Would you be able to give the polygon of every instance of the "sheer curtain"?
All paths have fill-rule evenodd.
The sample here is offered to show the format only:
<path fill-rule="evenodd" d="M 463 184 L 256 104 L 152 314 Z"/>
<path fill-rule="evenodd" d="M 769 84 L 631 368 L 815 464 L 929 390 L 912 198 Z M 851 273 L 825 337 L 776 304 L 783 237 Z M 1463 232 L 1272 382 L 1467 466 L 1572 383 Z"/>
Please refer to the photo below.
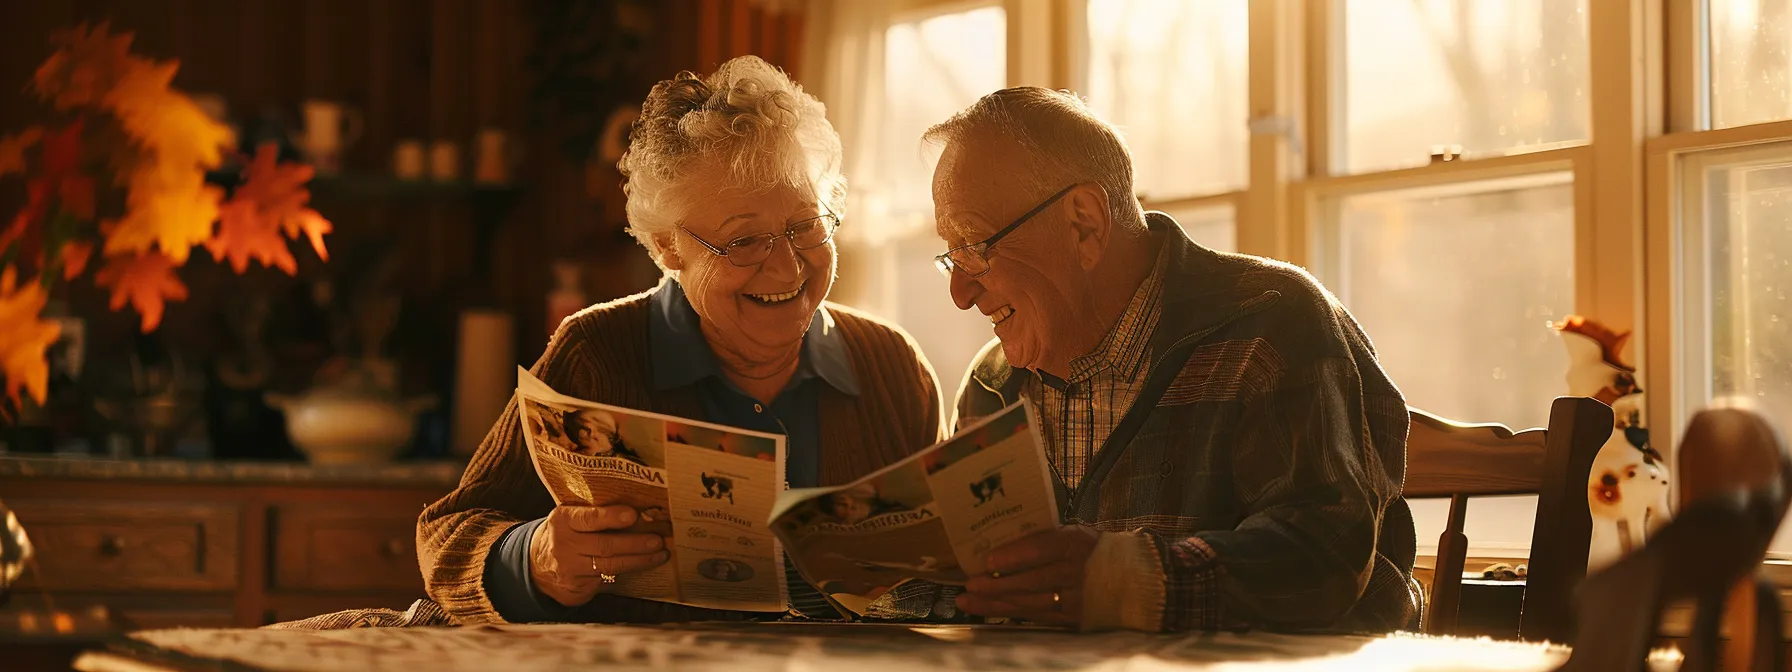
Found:
<path fill-rule="evenodd" d="M 922 131 L 1005 84 L 1005 18 L 1001 6 L 954 3 L 941 9 L 914 9 L 916 3 L 885 0 L 838 2 L 816 0 L 807 6 L 808 43 L 804 50 L 805 87 L 823 101 L 845 148 L 844 170 L 851 190 L 840 236 L 841 264 L 832 299 L 896 322 L 913 336 L 937 372 L 945 399 L 950 402 L 974 354 L 994 336 L 987 320 L 975 311 L 960 311 L 951 300 L 947 280 L 932 267 L 931 259 L 944 245 L 933 233 L 930 151 L 919 141 Z"/>

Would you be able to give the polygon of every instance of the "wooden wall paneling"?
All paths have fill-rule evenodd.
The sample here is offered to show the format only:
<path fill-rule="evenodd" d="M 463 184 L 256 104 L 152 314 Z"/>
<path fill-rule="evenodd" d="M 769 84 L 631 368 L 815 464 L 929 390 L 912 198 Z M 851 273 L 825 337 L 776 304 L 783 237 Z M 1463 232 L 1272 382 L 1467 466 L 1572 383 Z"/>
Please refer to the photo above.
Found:
<path fill-rule="evenodd" d="M 655 60 L 661 64 L 660 71 L 643 73 L 649 82 L 656 82 L 684 70 L 696 71 L 700 69 L 698 53 L 700 40 L 699 25 L 700 0 L 669 0 L 660 5 L 656 17 L 656 32 L 658 37 L 655 41 L 658 48 Z"/>
<path fill-rule="evenodd" d="M 725 0 L 728 10 L 726 19 L 728 40 L 727 47 L 722 60 L 726 60 L 755 52 L 753 40 L 756 35 L 755 19 L 759 13 L 747 0 Z"/>
<path fill-rule="evenodd" d="M 269 622 L 265 601 L 271 581 L 269 566 L 270 536 L 268 532 L 271 514 L 270 507 L 258 501 L 249 501 L 242 507 L 241 518 L 242 552 L 240 556 L 240 570 L 242 578 L 235 594 L 234 607 L 238 624 L 265 624 Z"/>
<path fill-rule="evenodd" d="M 467 47 L 463 25 L 465 2 L 460 0 L 432 0 L 429 6 L 429 68 L 427 104 L 431 142 L 449 142 L 459 147 L 457 173 L 465 175 L 468 154 L 464 131 L 465 108 L 463 95 L 466 72 L 458 67 L 462 62 L 459 57 Z M 451 211 L 432 203 L 429 207 L 428 225 L 407 232 L 417 234 L 419 246 L 411 248 L 425 251 L 419 260 L 425 263 L 423 271 L 428 295 L 442 294 L 450 260 L 445 258 L 447 228 L 458 225 Z"/>
<path fill-rule="evenodd" d="M 190 92 L 224 95 L 229 106 L 228 113 L 239 121 L 256 110 L 245 107 L 234 93 L 237 87 L 237 58 L 241 49 L 234 35 L 240 20 L 240 4 L 230 0 L 174 0 L 172 4 L 174 53 L 160 56 L 176 56 L 182 64 L 174 84 Z"/>
<path fill-rule="evenodd" d="M 299 99 L 341 100 L 344 96 L 335 57 L 343 28 L 340 17 L 334 15 L 332 0 L 309 0 L 296 4 L 302 15 L 298 28 L 302 49 L 300 61 L 302 69 L 302 85 L 299 89 Z"/>
<path fill-rule="evenodd" d="M 695 70 L 704 73 L 712 72 L 724 60 L 723 51 L 723 16 L 726 0 L 699 0 L 696 15 L 697 41 Z"/>
<path fill-rule="evenodd" d="M 780 38 L 784 46 L 781 51 L 784 61 L 783 66 L 797 82 L 801 83 L 806 73 L 802 69 L 802 52 L 806 37 L 804 15 L 798 12 L 790 12 L 780 16 Z"/>
<path fill-rule="evenodd" d="M 783 14 L 767 12 L 760 8 L 756 8 L 755 13 L 757 20 L 758 34 L 756 38 L 757 53 L 763 58 L 774 65 L 785 66 L 788 60 L 785 51 L 786 44 L 782 37 Z"/>
<path fill-rule="evenodd" d="M 268 31 L 272 18 L 272 8 L 269 0 L 243 0 L 237 4 L 239 12 L 234 34 L 238 49 L 233 63 L 236 67 L 235 93 L 231 98 L 241 106 L 240 118 L 254 118 L 265 106 L 277 104 L 274 82 L 270 79 L 273 45 Z"/>
<path fill-rule="evenodd" d="M 34 72 L 51 55 L 50 32 L 74 25 L 75 9 L 72 2 L 65 0 L 58 2 L 28 2 L 11 4 L 6 10 L 5 39 L 0 39 L 0 92 L 4 92 L 4 98 L 0 98 L 0 133 L 11 134 L 40 119 L 39 112 L 40 106 L 28 88 Z M 23 184 L 8 186 L 6 197 L 10 199 L 23 194 Z"/>
<path fill-rule="evenodd" d="M 472 76 L 474 92 L 472 125 L 475 131 L 486 127 L 505 128 L 509 120 L 506 111 L 517 100 L 508 95 L 505 72 L 517 72 L 513 69 L 520 64 L 508 56 L 507 32 L 502 28 L 509 20 L 516 4 L 502 0 L 476 0 L 473 9 L 475 16 L 473 24 L 479 28 L 473 32 L 471 42 L 473 71 Z"/>
<path fill-rule="evenodd" d="M 392 158 L 400 128 L 396 110 L 398 106 L 396 61 L 399 57 L 399 19 L 397 3 L 389 1 L 367 2 L 365 9 L 366 36 L 361 45 L 362 57 L 351 62 L 359 61 L 361 66 L 357 70 L 365 90 L 366 133 L 362 144 L 367 158 L 367 170 L 383 174 L 392 171 Z M 352 49 L 353 45 L 344 45 L 344 49 Z"/>

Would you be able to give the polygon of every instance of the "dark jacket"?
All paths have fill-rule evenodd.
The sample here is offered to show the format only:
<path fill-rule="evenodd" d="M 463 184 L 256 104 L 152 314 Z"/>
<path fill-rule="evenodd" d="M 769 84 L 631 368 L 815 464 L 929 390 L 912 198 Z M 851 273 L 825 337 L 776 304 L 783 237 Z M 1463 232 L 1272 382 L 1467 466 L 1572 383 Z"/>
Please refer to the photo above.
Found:
<path fill-rule="evenodd" d="M 1416 540 L 1409 508 L 1401 496 L 1409 415 L 1402 396 L 1379 366 L 1369 339 L 1344 307 L 1309 274 L 1291 265 L 1249 256 L 1215 252 L 1190 241 L 1167 215 L 1153 212 L 1146 218 L 1166 249 L 1162 315 L 1149 349 L 1151 360 L 1144 391 L 1098 451 L 1077 489 L 1056 483 L 1065 521 L 1108 530 L 1143 530 L 1157 547 L 1165 582 L 1163 630 L 1259 627 L 1272 629 L 1382 632 L 1416 625 L 1418 599 L 1411 580 Z M 958 394 L 955 426 L 1016 402 L 1032 372 L 1007 366 L 999 342 L 991 342 L 976 359 Z"/>

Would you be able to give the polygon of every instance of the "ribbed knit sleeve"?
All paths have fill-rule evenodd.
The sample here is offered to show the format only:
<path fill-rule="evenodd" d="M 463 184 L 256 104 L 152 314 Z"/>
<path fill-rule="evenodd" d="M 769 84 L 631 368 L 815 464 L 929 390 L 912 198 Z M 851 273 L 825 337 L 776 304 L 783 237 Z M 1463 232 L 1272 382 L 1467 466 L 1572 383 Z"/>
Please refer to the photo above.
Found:
<path fill-rule="evenodd" d="M 518 420 L 518 409 L 514 394 L 499 420 L 491 428 L 469 464 L 457 489 L 425 509 L 420 516 L 417 533 L 419 562 L 428 595 L 439 604 L 458 622 L 465 624 L 501 621 L 483 586 L 486 559 L 492 547 L 512 525 L 547 515 L 554 506 L 551 496 L 539 481 L 526 447 Z M 589 377 L 585 341 L 569 320 L 557 331 L 531 373 L 559 391 L 583 387 L 574 381 Z"/>
<path fill-rule="evenodd" d="M 899 460 L 944 438 L 942 403 L 936 374 L 910 335 L 898 327 L 861 312 L 834 304 L 827 305 L 849 346 L 861 390 L 855 402 L 860 436 L 838 437 L 848 445 L 857 445 L 871 454 L 857 457 L 870 457 L 875 466 L 867 470 L 862 463 L 847 476 L 848 480 L 862 476 L 875 468 Z M 826 444 L 836 437 L 823 437 Z"/>

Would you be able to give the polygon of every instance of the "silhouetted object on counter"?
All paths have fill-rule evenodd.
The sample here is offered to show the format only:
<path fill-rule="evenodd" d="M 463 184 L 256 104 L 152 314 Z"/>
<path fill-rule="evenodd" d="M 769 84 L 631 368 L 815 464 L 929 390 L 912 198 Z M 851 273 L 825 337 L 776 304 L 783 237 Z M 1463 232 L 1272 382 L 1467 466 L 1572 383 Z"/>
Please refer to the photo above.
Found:
<path fill-rule="evenodd" d="M 1584 581 L 1576 596 L 1577 626 L 1571 657 L 1561 671 L 1641 669 L 1667 603 L 1694 597 L 1697 609 L 1681 669 L 1686 672 L 1717 670 L 1720 656 L 1725 670 L 1784 671 L 1784 650 L 1780 640 L 1782 611 L 1775 584 L 1761 572 L 1761 564 L 1792 498 L 1792 455 L 1773 426 L 1761 415 L 1739 407 L 1704 410 L 1692 417 L 1678 453 L 1683 502 L 1674 519 L 1648 539 L 1644 547 Z M 1729 640 L 1721 639 L 1720 627 L 1728 620 Z"/>
<path fill-rule="evenodd" d="M 294 453 L 286 436 L 284 416 L 265 402 L 263 397 L 273 380 L 277 363 L 266 339 L 266 327 L 273 309 L 271 300 L 267 296 L 255 295 L 225 302 L 222 314 L 224 324 L 233 346 L 212 360 L 206 394 L 208 431 L 213 447 L 213 457 L 220 459 L 290 459 Z"/>
<path fill-rule="evenodd" d="M 134 335 L 132 348 L 123 362 L 107 362 L 115 368 L 112 380 L 97 393 L 93 402 L 97 412 L 106 422 L 112 434 L 125 439 L 129 449 L 112 457 L 165 457 L 173 455 L 177 440 L 203 412 L 201 384 L 195 385 L 186 359 L 168 345 L 159 333 Z"/>
<path fill-rule="evenodd" d="M 4 606 L 10 598 L 12 586 L 22 575 L 32 555 L 33 550 L 30 542 L 17 518 L 4 502 L 0 500 L 0 606 Z"/>

